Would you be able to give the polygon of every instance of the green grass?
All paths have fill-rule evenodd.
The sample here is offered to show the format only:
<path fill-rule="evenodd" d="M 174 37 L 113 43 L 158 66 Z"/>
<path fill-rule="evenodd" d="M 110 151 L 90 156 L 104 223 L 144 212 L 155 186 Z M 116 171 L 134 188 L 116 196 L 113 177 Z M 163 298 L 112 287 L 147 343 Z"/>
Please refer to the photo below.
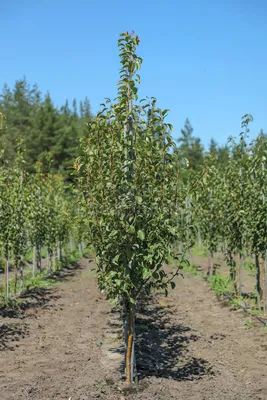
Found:
<path fill-rule="evenodd" d="M 39 274 L 34 277 L 28 277 L 24 282 L 24 286 L 26 289 L 27 290 L 34 287 L 39 288 L 48 287 L 56 284 L 57 283 L 56 279 L 50 278 L 49 278 L 44 274 Z"/>
<path fill-rule="evenodd" d="M 208 257 L 208 249 L 203 245 L 197 246 L 199 245 L 195 245 L 192 249 L 192 256 L 203 257 Z"/>
<path fill-rule="evenodd" d="M 251 276 L 255 276 L 256 274 L 256 269 L 255 264 L 252 258 L 251 257 L 247 257 L 245 260 L 245 261 L 242 265 L 242 269 L 245 270 L 249 271 Z"/>
<path fill-rule="evenodd" d="M 221 295 L 225 293 L 231 294 L 232 292 L 233 294 L 233 283 L 230 279 L 230 278 L 222 276 L 221 274 L 216 274 L 211 277 L 207 279 L 211 286 L 211 289 L 215 291 L 217 294 Z"/>
<path fill-rule="evenodd" d="M 186 264 L 181 271 L 181 272 L 186 271 L 184 272 L 189 272 L 190 274 L 191 275 L 196 276 L 200 276 L 204 275 L 199 271 L 198 272 L 198 268 L 197 265 L 193 264 Z"/>

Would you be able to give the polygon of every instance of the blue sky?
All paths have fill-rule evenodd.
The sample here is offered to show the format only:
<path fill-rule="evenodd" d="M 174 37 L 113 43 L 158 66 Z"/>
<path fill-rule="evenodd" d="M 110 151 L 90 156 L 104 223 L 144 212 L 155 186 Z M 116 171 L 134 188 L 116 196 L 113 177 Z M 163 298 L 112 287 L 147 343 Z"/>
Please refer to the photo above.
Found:
<path fill-rule="evenodd" d="M 225 143 L 229 135 L 238 135 L 241 130 L 240 119 L 245 112 L 255 116 L 250 135 L 255 136 L 262 127 L 267 133 L 267 0 L 164 0 L 138 0 L 130 2 L 115 0 L 78 0 L 74 1 L 62 0 L 0 0 L 0 87 L 6 82 L 10 85 L 25 75 L 30 83 L 37 83 L 43 92 L 49 91 L 56 105 L 60 105 L 68 98 L 82 99 L 88 95 L 94 114 L 98 111 L 99 105 L 105 97 L 115 97 L 119 68 L 117 41 L 121 32 L 135 30 L 141 41 L 138 53 L 144 60 L 141 72 L 140 96 L 156 96 L 160 107 L 170 109 L 168 120 L 175 128 L 173 136 L 177 138 L 186 118 L 190 119 L 196 136 L 200 137 L 206 147 L 212 137 L 220 144 Z"/>

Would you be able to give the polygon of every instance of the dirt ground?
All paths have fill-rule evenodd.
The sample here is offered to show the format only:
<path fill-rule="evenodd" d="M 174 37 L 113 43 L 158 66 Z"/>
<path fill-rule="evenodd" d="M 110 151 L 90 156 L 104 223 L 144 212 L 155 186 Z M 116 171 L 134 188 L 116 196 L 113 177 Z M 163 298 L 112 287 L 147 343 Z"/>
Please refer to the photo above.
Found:
<path fill-rule="evenodd" d="M 248 317 L 241 311 L 232 311 L 221 303 L 201 277 L 188 275 L 176 278 L 177 287 L 173 290 L 168 298 L 158 295 L 150 299 L 144 310 L 140 308 L 137 320 L 138 342 L 137 351 L 138 369 L 140 376 L 139 388 L 127 390 L 121 381 L 122 352 L 121 345 L 121 326 L 119 316 L 112 310 L 111 306 L 99 292 L 88 260 L 84 259 L 77 266 L 65 270 L 58 285 L 50 289 L 37 289 L 25 296 L 23 310 L 8 312 L 2 310 L 0 318 L 0 348 L 1 354 L 0 377 L 0 400 L 89 400 L 93 399 L 112 400 L 167 400 L 171 399 L 184 400 L 228 400 L 267 399 L 267 334 L 262 327 L 244 328 Z"/>

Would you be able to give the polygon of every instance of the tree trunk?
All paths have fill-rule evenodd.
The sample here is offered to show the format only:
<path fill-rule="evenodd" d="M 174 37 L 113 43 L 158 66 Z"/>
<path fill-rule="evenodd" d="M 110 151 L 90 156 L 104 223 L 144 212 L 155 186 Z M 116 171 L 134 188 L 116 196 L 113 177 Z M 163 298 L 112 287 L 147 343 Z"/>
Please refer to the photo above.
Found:
<path fill-rule="evenodd" d="M 24 282 L 23 267 L 23 262 L 21 259 L 19 263 L 20 271 L 20 294 L 22 293 L 24 286 Z"/>
<path fill-rule="evenodd" d="M 15 270 L 14 285 L 14 293 L 16 296 L 17 292 L 17 284 L 18 276 L 17 278 L 18 273 L 19 261 L 17 258 L 15 261 Z"/>
<path fill-rule="evenodd" d="M 32 268 L 32 276 L 33 280 L 35 278 L 36 266 L 36 248 L 34 245 L 33 249 L 33 253 Z"/>
<path fill-rule="evenodd" d="M 57 252 L 57 261 L 60 262 L 61 260 L 61 245 L 60 241 L 58 241 Z"/>
<path fill-rule="evenodd" d="M 9 259 L 8 250 L 7 250 L 5 255 L 4 262 L 5 277 L 4 288 L 5 297 L 6 301 L 9 299 Z"/>
<path fill-rule="evenodd" d="M 261 276 L 260 272 L 259 255 L 257 254 L 255 254 L 255 258 L 256 274 L 256 281 L 257 299 L 257 305 L 259 310 L 261 310 L 261 299 L 262 295 L 261 290 Z"/>
<path fill-rule="evenodd" d="M 188 259 L 190 266 L 191 264 L 191 260 L 192 262 L 191 257 L 191 248 L 188 248 Z"/>
<path fill-rule="evenodd" d="M 210 249 L 210 256 L 209 271 L 209 277 L 211 278 L 213 275 L 213 270 L 214 266 L 213 263 L 214 265 L 213 260 L 213 253 Z"/>
<path fill-rule="evenodd" d="M 38 244 L 36 252 L 37 254 L 37 272 L 40 273 L 41 273 L 41 248 Z"/>
<path fill-rule="evenodd" d="M 53 267 L 54 261 L 54 257 L 53 250 L 49 248 L 48 251 L 48 275 L 51 275 Z"/>
<path fill-rule="evenodd" d="M 265 287 L 265 310 L 267 310 L 267 250 L 265 250 L 264 253 L 264 271 Z M 266 312 L 267 314 L 267 311 Z"/>
<path fill-rule="evenodd" d="M 243 258 L 241 253 L 238 254 L 237 272 L 237 292 L 238 296 L 242 296 L 242 266 Z"/>
<path fill-rule="evenodd" d="M 136 364 L 135 351 L 135 307 L 134 305 L 130 303 L 128 307 L 129 312 L 128 313 L 128 335 L 127 339 L 126 358 L 126 383 L 129 385 L 133 383 L 133 382 L 137 382 Z"/>
<path fill-rule="evenodd" d="M 237 292 L 236 279 L 236 262 L 231 251 L 228 251 L 227 256 L 228 256 L 227 261 L 228 259 L 228 264 L 230 268 L 230 278 L 232 282 L 234 287 L 235 293 Z"/>
<path fill-rule="evenodd" d="M 265 283 L 266 279 L 265 274 L 265 261 L 263 257 L 261 260 L 261 298 L 263 305 L 264 316 L 265 315 L 266 315 L 267 310 L 266 307 L 266 288 Z"/>
<path fill-rule="evenodd" d="M 57 261 L 55 249 L 54 252 L 52 249 L 52 267 L 55 272 L 57 269 Z"/>

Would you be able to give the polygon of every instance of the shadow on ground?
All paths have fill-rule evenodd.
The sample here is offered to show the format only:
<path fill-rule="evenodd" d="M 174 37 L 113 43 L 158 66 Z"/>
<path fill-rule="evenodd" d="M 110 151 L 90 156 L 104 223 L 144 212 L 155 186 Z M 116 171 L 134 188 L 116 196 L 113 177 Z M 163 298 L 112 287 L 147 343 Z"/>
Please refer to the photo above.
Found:
<path fill-rule="evenodd" d="M 0 351 L 9 350 L 14 350 L 14 346 L 18 346 L 14 343 L 27 335 L 28 335 L 28 329 L 26 325 L 24 324 L 16 325 L 18 324 L 13 324 L 5 325 L 7 324 L 3 324 L 1 325 L 0 326 Z"/>
<path fill-rule="evenodd" d="M 26 310 L 31 310 L 39 308 L 51 308 L 55 305 L 49 303 L 53 300 L 58 300 L 61 296 L 56 295 L 54 289 L 50 288 L 34 287 L 35 288 L 30 288 L 23 292 L 19 297 L 19 301 L 18 301 L 12 305 L 12 301 L 10 304 L 3 304 L 0 309 L 0 317 L 6 318 L 23 319 L 27 317 L 31 317 L 31 314 L 25 314 Z"/>
<path fill-rule="evenodd" d="M 137 338 L 136 349 L 137 367 L 140 379 L 149 376 L 168 378 L 180 381 L 189 380 L 191 381 L 199 379 L 206 375 L 213 375 L 212 368 L 207 361 L 201 358 L 194 357 L 190 352 L 190 343 L 198 340 L 201 338 L 194 333 L 190 327 L 175 322 L 175 316 L 173 317 L 172 307 L 161 306 L 151 299 L 148 306 L 141 305 L 136 322 L 136 330 Z"/>
<path fill-rule="evenodd" d="M 65 281 L 71 278 L 75 275 L 76 275 L 77 271 L 82 269 L 85 267 L 80 264 L 76 262 L 77 263 L 74 263 L 70 266 L 66 266 L 60 270 L 55 272 L 49 276 L 49 279 L 54 279 L 58 281 Z"/>
<path fill-rule="evenodd" d="M 55 289 L 52 287 L 27 287 L 19 297 L 19 302 L 14 302 L 13 306 L 11 301 L 11 303 L 6 305 L 4 303 L 0 308 L 0 316 L 10 318 L 18 318 L 22 319 L 26 317 L 25 311 L 32 309 L 41 308 L 49 308 L 53 307 L 53 304 L 49 304 L 53 300 L 58 300 L 59 296 L 55 294 Z M 65 267 L 49 276 L 46 278 L 53 282 L 65 281 L 73 277 L 77 272 L 77 270 L 83 269 L 84 267 L 78 263 L 75 263 L 70 266 Z"/>
<path fill-rule="evenodd" d="M 137 368 L 139 380 L 149 377 L 154 377 L 172 379 L 178 381 L 191 381 L 198 380 L 206 376 L 210 376 L 214 375 L 213 367 L 207 361 L 202 358 L 194 357 L 192 349 L 190 352 L 190 344 L 201 339 L 191 328 L 175 321 L 175 316 L 170 306 L 159 306 L 156 298 L 150 298 L 148 302 L 139 304 L 136 322 L 136 352 Z M 110 328 L 118 332 L 120 324 L 118 319 L 110 324 Z M 121 348 L 112 350 L 121 353 L 125 350 Z M 124 371 L 124 365 L 121 365 L 121 371 Z"/>

